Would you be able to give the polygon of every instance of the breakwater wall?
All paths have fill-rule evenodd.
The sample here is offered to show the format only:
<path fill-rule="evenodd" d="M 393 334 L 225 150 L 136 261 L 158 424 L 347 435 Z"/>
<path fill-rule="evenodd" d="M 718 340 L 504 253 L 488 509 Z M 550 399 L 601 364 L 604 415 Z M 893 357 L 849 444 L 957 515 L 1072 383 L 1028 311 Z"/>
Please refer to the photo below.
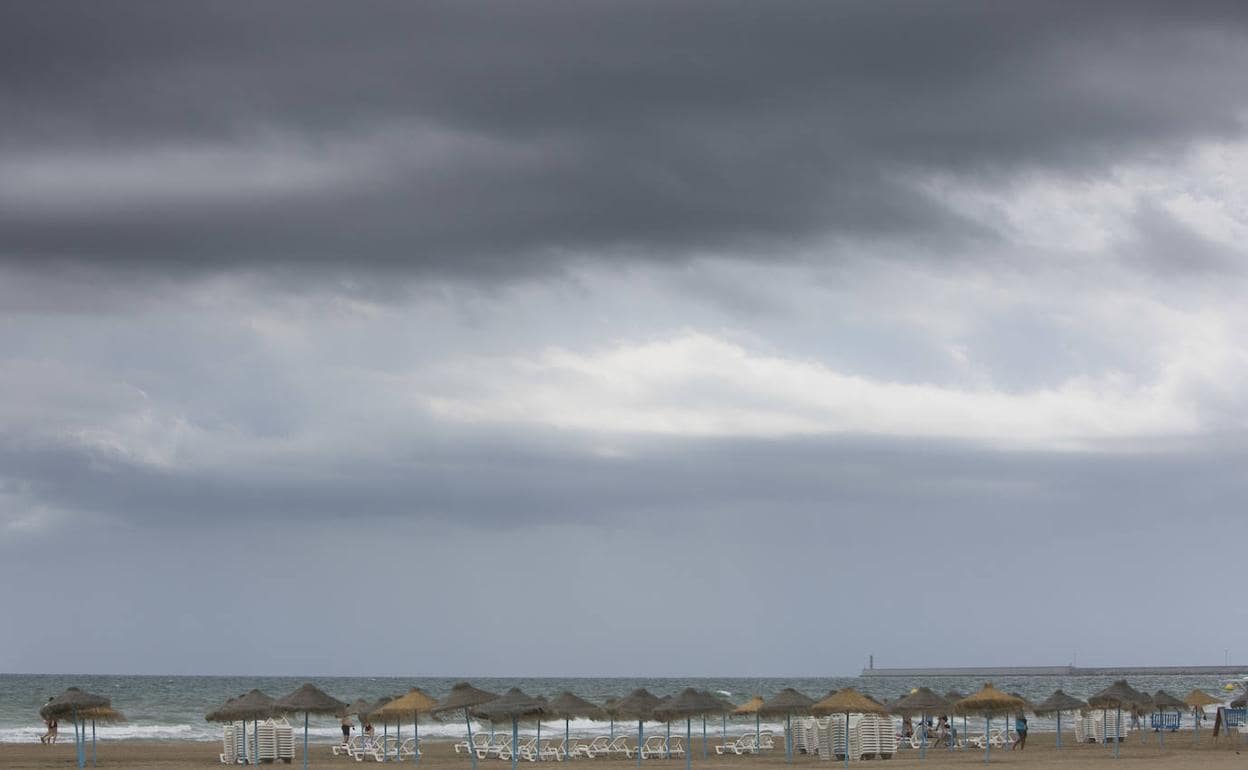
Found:
<path fill-rule="evenodd" d="M 983 667 L 889 668 L 867 668 L 862 670 L 861 677 L 997 677 L 1020 676 L 1087 676 L 1110 677 L 1182 675 L 1241 676 L 1248 674 L 1248 666 L 1164 666 L 1142 667 L 1080 667 L 1066 666 Z"/>

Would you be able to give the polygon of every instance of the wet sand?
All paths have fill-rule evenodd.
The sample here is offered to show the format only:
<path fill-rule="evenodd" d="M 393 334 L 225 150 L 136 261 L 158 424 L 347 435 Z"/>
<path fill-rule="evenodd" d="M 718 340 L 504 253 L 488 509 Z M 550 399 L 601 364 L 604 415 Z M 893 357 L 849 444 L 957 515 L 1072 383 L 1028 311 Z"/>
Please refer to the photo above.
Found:
<path fill-rule="evenodd" d="M 1241 745 L 1234 737 L 1215 740 L 1205 731 L 1197 744 L 1190 732 L 1169 736 L 1164 752 L 1153 734 L 1145 744 L 1135 734 L 1121 746 L 1121 758 L 1116 763 L 1108 746 L 1066 744 L 1060 752 L 1055 749 L 1053 734 L 1032 734 L 1025 751 L 993 750 L 991 764 L 1021 768 L 1079 770 L 1086 768 L 1184 768 L 1248 768 L 1248 741 Z M 220 743 L 128 740 L 103 742 L 98 745 L 99 766 L 118 768 L 200 768 L 221 767 L 218 758 Z M 51 747 L 35 744 L 0 744 L 0 767 L 15 770 L 27 768 L 68 768 L 76 766 L 72 739 Z M 865 760 L 856 766 L 914 767 L 927 769 L 983 767 L 983 751 L 949 751 L 929 749 L 927 759 L 921 762 L 918 750 L 901 751 L 892 760 Z M 695 737 L 694 767 L 709 770 L 761 767 L 784 768 L 784 748 L 761 756 L 712 756 L 704 762 L 700 756 L 700 742 Z M 472 766 L 464 755 L 454 755 L 451 741 L 428 741 L 421 766 L 430 770 L 466 770 Z M 310 750 L 311 767 L 358 767 L 362 765 L 345 757 L 334 757 L 327 744 L 314 744 Z M 624 770 L 635 766 L 635 760 L 617 759 L 576 760 L 574 764 L 586 770 L 594 766 Z M 844 766 L 838 762 L 826 762 L 801 754 L 795 758 L 794 767 L 829 769 Z M 684 767 L 684 760 L 647 760 L 642 764 L 654 770 L 677 770 Z M 493 759 L 481 761 L 482 770 L 505 770 L 511 763 Z M 276 763 L 275 767 L 302 767 L 299 743 L 294 764 Z"/>

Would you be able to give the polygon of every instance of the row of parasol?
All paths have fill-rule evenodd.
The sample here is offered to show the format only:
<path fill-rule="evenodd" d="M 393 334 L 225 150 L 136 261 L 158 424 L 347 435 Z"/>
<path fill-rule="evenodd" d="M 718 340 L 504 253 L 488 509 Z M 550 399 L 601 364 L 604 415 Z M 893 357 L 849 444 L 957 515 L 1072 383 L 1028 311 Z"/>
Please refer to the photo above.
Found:
<path fill-rule="evenodd" d="M 444 701 L 438 701 L 419 689 L 374 702 L 361 699 L 347 705 L 309 683 L 276 700 L 256 689 L 227 701 L 205 717 L 214 722 L 243 722 L 244 757 L 246 753 L 246 722 L 253 722 L 252 741 L 257 738 L 259 721 L 278 715 L 304 714 L 303 766 L 307 768 L 309 715 L 357 716 L 387 725 L 394 718 L 398 739 L 404 719 L 410 716 L 418 745 L 420 714 L 462 714 L 468 734 L 468 746 L 473 746 L 472 717 L 487 719 L 492 723 L 510 720 L 514 746 L 520 721 L 537 721 L 539 743 L 542 719 L 565 720 L 565 758 L 569 744 L 571 718 L 610 719 L 613 738 L 616 719 L 637 719 L 638 746 L 643 745 L 645 721 L 666 722 L 669 736 L 672 723 L 685 719 L 687 744 L 691 750 L 693 717 L 702 717 L 702 754 L 706 756 L 706 717 L 722 716 L 725 730 L 728 715 L 754 715 L 757 744 L 761 716 L 786 718 L 786 761 L 793 762 L 792 723 L 793 716 L 845 714 L 864 714 L 921 716 L 920 730 L 924 732 L 928 715 L 956 714 L 965 717 L 972 715 L 985 716 L 985 737 L 990 732 L 991 718 L 1025 712 L 1058 717 L 1057 747 L 1061 748 L 1061 715 L 1067 713 L 1095 710 L 1135 713 L 1200 708 L 1220 701 L 1197 689 L 1181 700 L 1161 691 L 1150 695 L 1139 692 L 1121 680 L 1083 701 L 1058 690 L 1042 703 L 1033 705 L 1017 694 L 1003 693 L 989 684 L 967 698 L 954 691 L 941 696 L 927 688 L 918 688 L 899 700 L 884 704 L 852 688 L 832 691 L 818 701 L 788 687 L 768 700 L 757 696 L 740 707 L 709 692 L 688 688 L 673 696 L 658 697 L 643 688 L 598 706 L 567 691 L 550 700 L 514 688 L 501 696 L 477 688 L 466 682 L 456 683 Z M 42 718 L 69 719 L 74 725 L 78 767 L 85 766 L 87 723 L 91 724 L 92 758 L 95 762 L 95 723 L 125 720 L 107 698 L 71 688 L 39 709 Z M 922 757 L 926 755 L 927 735 L 921 732 Z M 985 740 L 985 762 L 990 758 L 990 743 Z M 478 764 L 475 751 L 469 751 L 474 770 Z M 687 767 L 691 766 L 692 750 L 685 751 Z M 1114 741 L 1114 753 L 1118 757 L 1118 741 Z M 512 752 L 512 766 L 516 766 L 516 752 Z M 644 758 L 637 752 L 638 767 Z"/>

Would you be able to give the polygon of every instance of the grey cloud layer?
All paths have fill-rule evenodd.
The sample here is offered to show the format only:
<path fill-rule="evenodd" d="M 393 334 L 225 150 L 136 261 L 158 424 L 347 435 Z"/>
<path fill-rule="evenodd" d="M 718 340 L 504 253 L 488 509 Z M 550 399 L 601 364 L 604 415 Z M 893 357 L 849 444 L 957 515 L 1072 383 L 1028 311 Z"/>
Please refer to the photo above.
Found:
<path fill-rule="evenodd" d="M 957 244 L 990 236 L 907 185 L 907 175 L 924 170 L 997 174 L 1033 166 L 1085 172 L 1134 155 L 1239 132 L 1245 95 L 1245 22 L 1234 6 L 995 5 L 918 8 L 909 4 L 419 4 L 266 4 L 262 7 L 132 2 L 123 9 L 68 3 L 9 6 L 0 22 L 0 99 L 6 118 L 0 166 L 10 166 L 10 183 L 0 182 L 0 257 L 11 262 L 78 261 L 177 268 L 312 262 L 505 277 L 592 253 L 676 259 L 701 251 L 771 256 L 826 237 L 884 237 Z"/>

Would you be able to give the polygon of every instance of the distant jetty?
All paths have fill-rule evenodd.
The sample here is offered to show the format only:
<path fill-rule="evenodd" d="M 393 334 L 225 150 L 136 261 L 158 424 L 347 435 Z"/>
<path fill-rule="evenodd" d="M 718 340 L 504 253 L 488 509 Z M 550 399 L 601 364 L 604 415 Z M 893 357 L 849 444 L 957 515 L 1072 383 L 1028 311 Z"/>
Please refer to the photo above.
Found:
<path fill-rule="evenodd" d="M 1023 676 L 1113 677 L 1181 675 L 1194 676 L 1248 676 L 1248 666 L 1166 666 L 1144 667 L 1079 667 L 1068 665 L 1062 666 L 979 667 L 897 668 L 880 668 L 870 667 L 862 670 L 862 677 L 1000 677 Z"/>

